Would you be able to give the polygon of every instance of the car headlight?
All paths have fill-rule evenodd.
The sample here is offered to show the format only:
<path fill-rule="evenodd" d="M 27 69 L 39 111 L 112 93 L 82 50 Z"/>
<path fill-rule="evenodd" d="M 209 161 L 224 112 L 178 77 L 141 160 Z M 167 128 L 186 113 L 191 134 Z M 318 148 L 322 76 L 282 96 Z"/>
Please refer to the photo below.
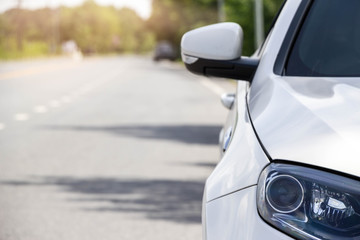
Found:
<path fill-rule="evenodd" d="M 257 205 L 259 213 L 265 221 L 282 231 L 298 239 L 360 239 L 360 182 L 353 179 L 331 173 L 310 168 L 286 164 L 274 163 L 265 168 L 259 179 L 257 195 Z"/>

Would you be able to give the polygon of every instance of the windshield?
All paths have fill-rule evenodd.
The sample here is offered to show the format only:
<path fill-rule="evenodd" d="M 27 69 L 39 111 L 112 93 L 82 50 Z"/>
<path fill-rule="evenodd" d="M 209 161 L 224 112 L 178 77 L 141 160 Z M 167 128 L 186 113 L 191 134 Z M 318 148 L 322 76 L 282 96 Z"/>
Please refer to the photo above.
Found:
<path fill-rule="evenodd" d="M 360 76 L 360 0 L 316 0 L 313 4 L 299 34 L 288 59 L 285 74 L 291 76 Z"/>

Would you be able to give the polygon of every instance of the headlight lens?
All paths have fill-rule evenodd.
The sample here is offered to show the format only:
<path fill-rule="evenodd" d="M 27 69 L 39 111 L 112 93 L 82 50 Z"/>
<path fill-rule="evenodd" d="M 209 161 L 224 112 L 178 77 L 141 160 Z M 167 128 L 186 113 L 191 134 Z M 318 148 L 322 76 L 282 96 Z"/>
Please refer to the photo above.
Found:
<path fill-rule="evenodd" d="M 257 201 L 258 211 L 265 221 L 279 229 L 298 239 L 360 239 L 360 182 L 353 179 L 348 178 L 331 173 L 309 168 L 285 164 L 274 163 L 268 166 L 262 173 L 259 179 L 257 197 Z"/>
<path fill-rule="evenodd" d="M 293 212 L 298 209 L 301 205 L 303 201 L 304 195 L 304 191 L 302 186 L 300 182 L 295 178 L 291 176 L 287 175 L 278 175 L 270 180 L 266 188 L 266 199 L 268 203 L 272 208 L 278 212 L 283 213 L 289 213 Z"/>

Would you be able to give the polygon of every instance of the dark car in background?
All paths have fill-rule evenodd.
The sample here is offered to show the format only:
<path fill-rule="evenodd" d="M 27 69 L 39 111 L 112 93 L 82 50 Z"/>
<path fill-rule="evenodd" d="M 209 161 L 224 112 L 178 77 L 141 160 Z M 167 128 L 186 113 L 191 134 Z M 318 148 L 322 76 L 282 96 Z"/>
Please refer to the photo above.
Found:
<path fill-rule="evenodd" d="M 154 61 L 167 60 L 175 61 L 177 56 L 175 49 L 172 44 L 166 41 L 160 41 L 156 46 L 153 59 Z"/>

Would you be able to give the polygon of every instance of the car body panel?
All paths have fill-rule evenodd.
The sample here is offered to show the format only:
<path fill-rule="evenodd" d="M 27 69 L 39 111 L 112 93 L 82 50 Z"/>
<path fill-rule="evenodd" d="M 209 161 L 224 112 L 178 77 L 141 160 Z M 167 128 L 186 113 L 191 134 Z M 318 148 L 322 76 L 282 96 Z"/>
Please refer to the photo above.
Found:
<path fill-rule="evenodd" d="M 261 217 L 258 212 L 265 200 L 257 205 L 256 191 L 260 175 L 264 168 L 276 160 L 287 161 L 298 168 L 298 165 L 311 165 L 318 169 L 330 169 L 332 173 L 360 178 L 360 148 L 356 146 L 360 139 L 360 77 L 299 77 L 282 75 L 287 57 L 302 21 L 309 7 L 313 6 L 310 0 L 287 0 L 262 47 L 251 57 L 260 59 L 254 75 L 247 82 L 239 81 L 234 105 L 230 110 L 227 120 L 219 138 L 221 155 L 221 160 L 206 182 L 203 201 L 203 240 L 228 239 L 291 239 L 292 233 L 288 236 L 281 232 L 284 228 L 269 225 Z M 311 236 L 317 239 L 316 235 L 310 235 L 304 232 L 304 237 Z M 223 77 L 229 77 L 224 69 Z M 203 63 L 205 68 L 207 63 Z"/>
<path fill-rule="evenodd" d="M 237 120 L 233 121 L 233 117 L 236 113 L 230 111 L 227 121 L 220 137 L 220 148 L 223 144 L 223 138 L 227 129 L 232 128 L 233 130 L 231 142 L 221 160 L 207 181 L 206 195 L 208 201 L 230 193 L 257 183 L 258 177 L 261 171 L 269 162 L 269 160 L 261 146 L 254 131 L 246 108 L 247 104 L 246 100 L 249 83 L 239 80 L 237 90 L 237 98 L 235 102 L 234 110 L 237 111 Z M 257 94 L 262 94 L 265 92 L 264 86 L 269 74 L 275 76 L 272 72 L 274 63 L 276 59 L 274 56 L 279 49 L 292 19 L 296 12 L 302 0 L 292 0 L 290 4 L 285 4 L 284 9 L 277 20 L 285 22 L 284 27 L 279 26 L 274 28 L 262 54 L 262 58 L 254 79 L 256 79 L 251 86 L 251 95 L 250 99 L 255 98 L 255 100 L 249 103 L 258 108 L 256 100 L 264 100 L 258 98 Z M 237 123 L 232 127 L 232 122 Z M 250 105 L 250 111 L 252 110 Z"/>
<path fill-rule="evenodd" d="M 260 110 L 255 108 L 251 110 L 259 112 L 253 118 L 255 128 L 258 135 L 269 154 L 274 159 L 281 159 L 313 165 L 342 172 L 356 176 L 360 176 L 360 149 L 358 145 L 360 138 L 360 79 L 324 78 L 286 77 L 271 76 L 268 80 L 264 89 L 267 93 L 259 95 L 260 100 L 265 104 L 255 106 L 263 108 Z"/>
<path fill-rule="evenodd" d="M 207 201 L 211 201 L 211 200 L 257 183 L 259 175 L 262 170 L 269 162 L 256 137 L 251 124 L 246 106 L 246 94 L 247 88 L 243 85 L 240 84 L 238 89 L 236 105 L 238 114 L 237 119 L 237 124 L 233 128 L 235 131 L 232 136 L 231 142 L 222 159 L 208 179 L 206 183 L 206 197 Z M 225 130 L 229 127 L 225 126 Z"/>
<path fill-rule="evenodd" d="M 302 163 L 339 171 L 356 176 L 360 176 L 360 164 L 357 158 L 360 154 L 360 148 L 357 147 L 357 143 L 360 139 L 360 84 L 360 78 L 300 77 L 289 77 L 276 75 L 273 71 L 275 62 L 291 22 L 301 1 L 288 1 L 278 19 L 281 24 L 275 25 L 262 57 L 250 89 L 248 100 L 250 117 L 261 142 L 272 159 L 290 160 L 294 162 Z"/>
<path fill-rule="evenodd" d="M 206 206 L 206 225 L 207 227 L 205 231 L 206 236 L 206 240 L 232 239 L 250 240 L 257 239 L 263 239 L 290 240 L 291 238 L 275 229 L 264 222 L 257 213 L 256 198 L 256 187 L 254 186 L 210 202 Z"/>

